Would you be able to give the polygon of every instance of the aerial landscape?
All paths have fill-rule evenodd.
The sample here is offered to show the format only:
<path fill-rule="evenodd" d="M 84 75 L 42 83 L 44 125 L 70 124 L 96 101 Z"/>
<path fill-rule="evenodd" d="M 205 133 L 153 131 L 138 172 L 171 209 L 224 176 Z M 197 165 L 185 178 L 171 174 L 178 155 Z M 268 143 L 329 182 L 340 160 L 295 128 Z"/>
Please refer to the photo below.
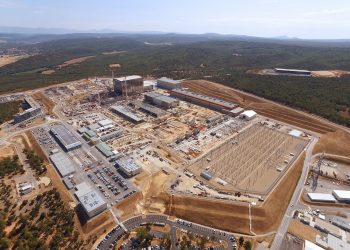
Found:
<path fill-rule="evenodd" d="M 285 1 L 263 0 L 234 1 L 224 0 L 220 4 L 205 0 L 200 4 L 183 0 L 164 2 L 158 0 L 125 2 L 117 1 L 40 1 L 0 0 L 0 250 L 64 249 L 125 250 L 133 249 L 290 250 L 350 250 L 350 4 L 343 0 L 321 1 L 317 7 L 307 1 Z"/>

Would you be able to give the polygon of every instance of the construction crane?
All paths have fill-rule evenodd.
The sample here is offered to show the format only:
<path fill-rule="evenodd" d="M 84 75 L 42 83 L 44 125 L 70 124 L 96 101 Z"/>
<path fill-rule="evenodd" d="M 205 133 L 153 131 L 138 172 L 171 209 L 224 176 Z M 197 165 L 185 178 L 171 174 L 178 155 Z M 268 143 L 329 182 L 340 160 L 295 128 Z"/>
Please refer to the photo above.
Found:
<path fill-rule="evenodd" d="M 315 191 L 317 187 L 318 176 L 319 176 L 322 163 L 324 156 L 324 152 L 323 152 L 318 161 L 316 165 L 316 167 L 314 167 L 313 172 L 313 177 L 312 190 Z"/>

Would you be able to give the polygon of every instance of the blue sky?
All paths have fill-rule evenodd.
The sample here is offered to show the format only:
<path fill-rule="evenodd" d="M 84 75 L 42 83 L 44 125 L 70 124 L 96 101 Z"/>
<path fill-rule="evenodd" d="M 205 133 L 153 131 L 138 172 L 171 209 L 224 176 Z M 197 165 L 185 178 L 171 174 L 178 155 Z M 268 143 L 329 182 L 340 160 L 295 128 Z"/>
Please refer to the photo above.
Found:
<path fill-rule="evenodd" d="M 350 0 L 213 0 L 0 0 L 0 26 L 8 26 L 76 29 L 81 30 L 90 30 L 111 29 L 119 31 L 154 31 L 192 33 L 205 33 L 212 32 L 226 34 L 251 35 L 257 36 L 270 37 L 285 35 L 292 37 L 307 38 L 350 38 Z"/>

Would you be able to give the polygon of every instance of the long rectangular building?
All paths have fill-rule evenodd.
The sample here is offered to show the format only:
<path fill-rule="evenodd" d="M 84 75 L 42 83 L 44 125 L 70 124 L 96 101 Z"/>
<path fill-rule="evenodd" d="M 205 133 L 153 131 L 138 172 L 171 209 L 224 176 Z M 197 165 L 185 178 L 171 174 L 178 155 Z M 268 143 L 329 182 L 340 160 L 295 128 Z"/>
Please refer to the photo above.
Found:
<path fill-rule="evenodd" d="M 155 105 L 166 109 L 175 107 L 179 105 L 179 101 L 166 95 L 161 94 L 157 92 L 149 92 L 144 94 L 144 100 Z"/>
<path fill-rule="evenodd" d="M 81 147 L 81 141 L 70 131 L 62 124 L 57 124 L 59 125 L 54 125 L 50 130 L 51 133 L 56 139 L 63 148 L 67 151 L 69 151 L 76 148 Z"/>
<path fill-rule="evenodd" d="M 277 73 L 281 74 L 298 75 L 309 76 L 311 75 L 311 71 L 306 70 L 292 69 L 280 68 L 276 68 L 273 70 Z"/>
<path fill-rule="evenodd" d="M 184 89 L 174 89 L 170 91 L 172 97 L 173 96 L 181 99 L 198 105 L 207 107 L 212 109 L 221 111 L 222 110 L 226 110 L 228 111 L 233 109 L 237 107 L 237 104 L 230 102 L 217 98 L 204 95 L 197 93 Z"/>
<path fill-rule="evenodd" d="M 26 97 L 23 102 L 22 106 L 24 110 L 23 112 L 18 113 L 13 116 L 14 122 L 15 124 L 30 120 L 40 115 L 42 112 L 40 105 L 36 102 L 35 102 L 33 98 L 30 97 Z"/>
<path fill-rule="evenodd" d="M 117 105 L 113 105 L 115 106 L 111 106 L 111 110 L 115 113 L 122 116 L 127 119 L 135 123 L 140 123 L 144 120 L 143 119 L 133 112 L 127 108 L 123 106 Z"/>

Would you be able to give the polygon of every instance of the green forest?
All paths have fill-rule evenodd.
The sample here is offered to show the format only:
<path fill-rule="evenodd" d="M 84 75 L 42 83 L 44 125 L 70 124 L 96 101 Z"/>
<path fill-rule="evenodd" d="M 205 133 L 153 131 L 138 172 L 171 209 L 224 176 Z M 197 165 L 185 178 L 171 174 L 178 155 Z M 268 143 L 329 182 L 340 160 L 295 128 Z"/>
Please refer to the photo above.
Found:
<path fill-rule="evenodd" d="M 23 46 L 22 49 L 36 52 L 32 56 L 9 65 L 0 68 L 0 93 L 16 90 L 30 89 L 73 80 L 96 76 L 112 76 L 110 64 L 119 63 L 121 67 L 113 71 L 116 76 L 131 74 L 156 77 L 165 76 L 177 79 L 210 79 L 290 106 L 308 111 L 324 117 L 338 123 L 350 126 L 349 112 L 350 104 L 350 76 L 345 76 L 338 78 L 324 78 L 281 76 L 266 76 L 247 74 L 247 70 L 279 67 L 315 70 L 350 70 L 350 53 L 349 46 L 337 46 L 330 44 L 293 42 L 284 43 L 271 40 L 246 41 L 234 40 L 193 39 L 187 38 L 186 42 L 169 45 L 146 45 L 140 37 L 77 38 L 49 41 L 32 45 Z M 83 62 L 58 69 L 57 66 L 68 60 L 85 56 L 95 56 Z M 168 42 L 159 35 L 152 39 L 157 42 Z M 56 71 L 52 74 L 46 75 L 41 73 L 49 68 Z M 117 54 L 105 54 L 113 51 L 124 51 Z M 172 37 L 174 42 L 181 39 Z M 150 35 L 147 41 L 152 40 Z"/>
<path fill-rule="evenodd" d="M 21 101 L 12 101 L 14 102 L 0 103 L 0 125 L 3 123 L 12 119 L 14 114 L 18 113 L 21 105 Z"/>

